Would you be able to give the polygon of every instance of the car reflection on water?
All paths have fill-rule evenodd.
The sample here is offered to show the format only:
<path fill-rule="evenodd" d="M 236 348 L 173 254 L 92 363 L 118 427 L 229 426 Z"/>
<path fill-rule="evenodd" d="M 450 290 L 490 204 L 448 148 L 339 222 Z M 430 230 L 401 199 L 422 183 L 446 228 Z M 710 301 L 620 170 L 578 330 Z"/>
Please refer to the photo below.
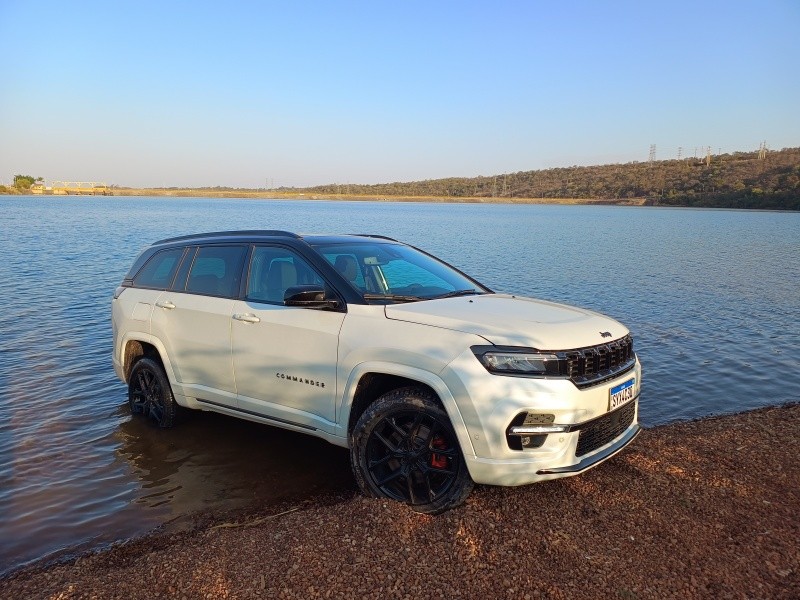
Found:
<path fill-rule="evenodd" d="M 120 443 L 117 454 L 127 462 L 141 485 L 135 503 L 151 509 L 167 509 L 167 520 L 183 520 L 198 512 L 226 512 L 244 507 L 261 508 L 274 504 L 301 500 L 313 495 L 337 494 L 356 490 L 350 467 L 348 451 L 331 445 L 321 439 L 213 413 L 197 412 L 189 415 L 180 427 L 167 431 L 156 428 L 143 418 L 137 416 L 120 424 L 116 435 Z"/>

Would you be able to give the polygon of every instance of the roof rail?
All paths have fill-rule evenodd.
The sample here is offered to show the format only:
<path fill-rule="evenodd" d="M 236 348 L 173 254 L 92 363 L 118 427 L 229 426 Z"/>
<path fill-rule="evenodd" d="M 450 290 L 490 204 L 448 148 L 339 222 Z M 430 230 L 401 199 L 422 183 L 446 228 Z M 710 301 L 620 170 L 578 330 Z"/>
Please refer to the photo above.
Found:
<path fill-rule="evenodd" d="M 396 239 L 386 236 L 382 235 L 370 234 L 349 234 L 354 236 L 371 238 L 384 239 L 390 241 L 397 241 Z"/>
<path fill-rule="evenodd" d="M 163 239 L 153 243 L 157 244 L 194 239 L 200 239 L 216 237 L 241 237 L 264 236 L 289 237 L 299 239 L 300 236 L 291 232 L 279 230 L 237 230 L 231 231 L 210 232 L 187 235 Z"/>

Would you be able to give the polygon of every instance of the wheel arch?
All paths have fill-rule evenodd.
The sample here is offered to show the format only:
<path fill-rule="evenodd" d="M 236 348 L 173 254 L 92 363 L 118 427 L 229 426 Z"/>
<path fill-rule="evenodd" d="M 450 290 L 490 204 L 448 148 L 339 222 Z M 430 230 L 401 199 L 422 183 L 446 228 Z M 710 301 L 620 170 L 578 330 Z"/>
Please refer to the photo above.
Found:
<path fill-rule="evenodd" d="M 463 453 L 467 455 L 475 455 L 470 436 L 454 397 L 442 379 L 435 374 L 418 368 L 389 363 L 362 363 L 351 373 L 344 391 L 339 417 L 339 421 L 347 437 L 349 446 L 353 428 L 362 414 L 375 400 L 392 390 L 407 387 L 420 387 L 429 389 L 446 412 L 454 429 Z"/>
<path fill-rule="evenodd" d="M 170 383 L 174 383 L 175 379 L 173 370 L 164 347 L 157 338 L 149 335 L 139 334 L 141 335 L 127 337 L 123 340 L 122 347 L 122 368 L 125 378 L 125 382 L 128 383 L 130 379 L 130 375 L 134 365 L 141 358 L 146 357 L 156 361 L 164 368 Z"/>

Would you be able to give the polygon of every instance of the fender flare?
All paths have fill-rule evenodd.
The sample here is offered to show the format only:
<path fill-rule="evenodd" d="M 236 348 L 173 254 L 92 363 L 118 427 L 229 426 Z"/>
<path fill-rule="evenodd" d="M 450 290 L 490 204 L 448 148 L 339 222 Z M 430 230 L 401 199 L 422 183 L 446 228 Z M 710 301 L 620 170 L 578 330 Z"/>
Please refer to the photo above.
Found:
<path fill-rule="evenodd" d="M 430 387 L 439 397 L 451 422 L 464 455 L 476 456 L 470 435 L 456 401 L 446 384 L 436 373 L 419 368 L 395 363 L 379 361 L 368 361 L 357 364 L 350 373 L 341 395 L 341 400 L 337 408 L 337 422 L 341 432 L 346 438 L 350 413 L 357 386 L 363 376 L 369 373 L 374 373 L 397 376 L 417 381 Z"/>
<path fill-rule="evenodd" d="M 180 385 L 177 381 L 174 371 L 163 343 L 157 338 L 149 334 L 141 332 L 129 332 L 124 335 L 119 346 L 121 351 L 120 362 L 124 373 L 128 367 L 125 363 L 125 349 L 129 343 L 134 341 L 148 344 L 156 348 L 159 355 L 169 381 L 173 388 Z"/>

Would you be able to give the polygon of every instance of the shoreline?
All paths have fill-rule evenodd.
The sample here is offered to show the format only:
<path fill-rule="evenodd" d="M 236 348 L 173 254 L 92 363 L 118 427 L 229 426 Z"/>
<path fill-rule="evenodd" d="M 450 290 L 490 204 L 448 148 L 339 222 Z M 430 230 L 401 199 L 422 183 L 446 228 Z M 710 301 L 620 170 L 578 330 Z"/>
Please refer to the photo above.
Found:
<path fill-rule="evenodd" d="M 692 204 L 664 203 L 644 197 L 624 198 L 572 198 L 486 197 L 429 196 L 330 194 L 312 194 L 293 192 L 247 190 L 223 190 L 163 188 L 141 189 L 126 188 L 122 189 L 116 188 L 108 194 L 76 194 L 58 195 L 50 193 L 38 194 L 15 192 L 11 193 L 0 190 L 0 197 L 7 196 L 54 197 L 59 198 L 82 197 L 88 198 L 109 197 L 193 198 L 290 201 L 303 202 L 375 202 L 398 203 L 461 204 L 575 206 L 614 206 L 714 210 L 728 210 L 752 212 L 770 212 L 791 213 L 800 211 L 792 208 L 776 207 L 750 207 L 719 205 L 700 206 Z"/>
<path fill-rule="evenodd" d="M 63 598 L 104 597 L 326 598 L 483 597 L 533 598 L 800 597 L 800 523 L 797 517 L 800 507 L 800 403 L 647 428 L 632 445 L 617 456 L 579 476 L 516 488 L 478 486 L 464 506 L 437 517 L 421 516 L 396 503 L 356 496 L 314 498 L 298 504 L 228 515 L 229 521 L 200 518 L 192 530 L 174 533 L 155 533 L 56 564 L 35 563 L 0 578 L 0 596 Z"/>
<path fill-rule="evenodd" d="M 549 197 L 537 198 L 458 196 L 359 195 L 355 194 L 321 194 L 315 193 L 237 189 L 225 190 L 181 188 L 114 188 L 107 194 L 63 194 L 41 193 L 36 194 L 26 191 L 0 192 L 0 196 L 5 195 L 13 196 L 72 197 L 101 197 L 105 196 L 126 197 L 204 198 L 315 201 L 388 202 L 460 204 L 528 204 L 648 206 L 658 205 L 644 197 L 607 199 L 601 198 L 555 198 Z"/>
<path fill-rule="evenodd" d="M 111 195 L 120 196 L 186 197 L 260 199 L 311 201 L 391 202 L 423 203 L 514 204 L 598 205 L 644 206 L 649 204 L 646 198 L 607 199 L 577 198 L 538 198 L 433 196 L 329 194 L 271 191 L 241 190 L 175 189 L 153 188 L 155 189 L 114 189 Z"/>

